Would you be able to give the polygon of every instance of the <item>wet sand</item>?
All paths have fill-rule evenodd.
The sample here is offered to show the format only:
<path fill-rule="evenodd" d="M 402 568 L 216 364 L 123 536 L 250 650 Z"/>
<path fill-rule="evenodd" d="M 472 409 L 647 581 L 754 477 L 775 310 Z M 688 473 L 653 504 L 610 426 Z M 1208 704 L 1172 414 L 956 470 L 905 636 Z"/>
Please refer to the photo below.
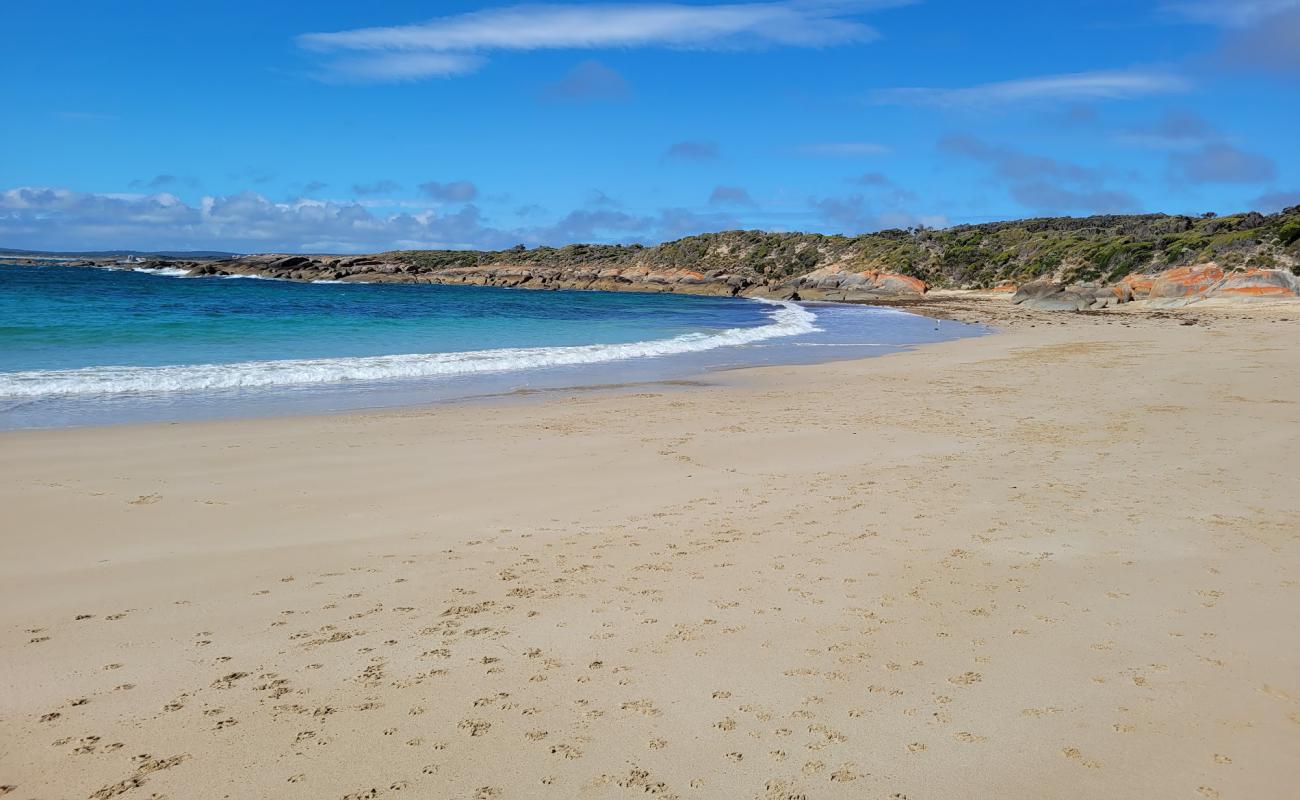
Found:
<path fill-rule="evenodd" d="M 596 392 L 366 414 L 0 434 L 0 692 L 0 783 L 12 798 L 764 798 L 1286 798 L 1300 778 L 1300 359 L 1295 344 L 1300 312 L 1278 310 L 1089 315 L 985 314 L 1007 331 L 864 361 L 715 373 L 707 385 Z"/>

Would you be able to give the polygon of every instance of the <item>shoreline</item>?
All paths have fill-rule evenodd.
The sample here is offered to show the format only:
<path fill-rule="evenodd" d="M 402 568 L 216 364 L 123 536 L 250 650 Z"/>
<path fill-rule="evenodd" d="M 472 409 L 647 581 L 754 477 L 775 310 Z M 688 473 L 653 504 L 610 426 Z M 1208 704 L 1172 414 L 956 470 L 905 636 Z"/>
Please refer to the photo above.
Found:
<path fill-rule="evenodd" d="M 281 418 L 0 433 L 0 498 L 12 522 L 0 550 L 0 651 L 8 667 L 0 715 L 1 782 L 23 796 L 88 796 L 124 785 L 121 795 L 191 797 L 620 797 L 649 791 L 663 797 L 936 797 L 1271 796 L 1300 779 L 1300 638 L 1284 616 L 1300 599 L 1300 522 L 1284 477 L 1300 474 L 1293 309 L 1187 309 L 1174 316 L 1035 314 L 998 332 L 857 361 L 747 368 L 698 388 L 551 394 L 522 401 Z"/>
<path fill-rule="evenodd" d="M 427 413 L 440 409 L 506 406 L 515 403 L 552 403 L 562 395 L 611 397 L 659 388 L 721 388 L 737 385 L 738 381 L 708 380 L 709 376 L 760 374 L 769 370 L 825 367 L 895 357 L 964 340 L 1003 335 L 1029 328 L 1060 326 L 1083 329 L 1095 325 L 1193 325 L 1220 320 L 1264 319 L 1281 322 L 1300 321 L 1300 303 L 1284 302 L 1153 310 L 1138 305 L 1123 312 L 1073 312 L 1066 318 L 1059 313 L 1019 309 L 1004 302 L 1004 297 L 986 292 L 940 291 L 921 299 L 876 304 L 840 301 L 802 301 L 812 305 L 864 306 L 888 309 L 922 317 L 985 327 L 985 332 L 940 341 L 910 344 L 880 355 L 854 355 L 811 362 L 739 365 L 704 369 L 675 377 L 649 380 L 525 388 L 412 403 L 386 404 L 314 411 L 190 418 L 175 420 L 149 420 L 18 428 L 0 428 L 0 437 L 18 434 L 124 428 L 140 429 L 163 426 L 236 424 L 246 422 L 302 421 L 319 418 Z"/>
<path fill-rule="evenodd" d="M 0 395 L 11 393 L 0 416 L 0 429 L 43 429 L 152 422 L 292 416 L 487 400 L 519 390 L 572 390 L 594 385 L 643 385 L 683 379 L 703 379 L 714 371 L 773 363 L 820 363 L 883 353 L 933 340 L 983 334 L 983 327 L 929 325 L 921 316 L 881 306 L 827 302 L 799 303 L 746 298 L 710 302 L 719 308 L 713 326 L 694 329 L 669 328 L 611 341 L 594 331 L 596 342 L 520 345 L 462 343 L 451 351 L 440 352 L 438 343 L 405 342 L 401 346 L 412 352 L 387 355 L 380 344 L 358 354 L 322 346 L 309 356 L 294 355 L 303 348 L 289 341 L 274 351 L 225 362 L 191 354 L 186 364 L 133 366 L 129 354 L 119 362 L 95 353 L 89 363 L 127 365 L 35 370 L 21 360 L 15 373 L 0 375 Z M 458 288 L 445 297 L 433 292 L 428 303 L 459 302 Z M 495 294 L 475 301 L 502 302 L 503 290 L 482 289 Z M 649 305 L 677 308 L 677 300 L 659 299 Z M 552 302 L 566 304 L 571 300 L 555 296 Z"/>

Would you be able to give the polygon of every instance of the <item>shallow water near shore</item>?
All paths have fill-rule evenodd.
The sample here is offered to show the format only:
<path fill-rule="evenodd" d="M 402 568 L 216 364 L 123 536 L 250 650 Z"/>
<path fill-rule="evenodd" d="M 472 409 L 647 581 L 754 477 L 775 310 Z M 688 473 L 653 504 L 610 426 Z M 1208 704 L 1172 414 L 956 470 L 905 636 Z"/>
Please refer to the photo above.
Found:
<path fill-rule="evenodd" d="M 984 333 L 983 328 L 866 306 L 794 303 L 685 295 L 567 291 L 544 292 L 482 287 L 399 284 L 313 284 L 263 280 L 191 279 L 168 273 L 53 266 L 0 265 L 0 429 L 266 416 L 404 406 L 536 390 L 677 380 L 720 369 L 839 360 L 884 354 L 920 344 Z"/>

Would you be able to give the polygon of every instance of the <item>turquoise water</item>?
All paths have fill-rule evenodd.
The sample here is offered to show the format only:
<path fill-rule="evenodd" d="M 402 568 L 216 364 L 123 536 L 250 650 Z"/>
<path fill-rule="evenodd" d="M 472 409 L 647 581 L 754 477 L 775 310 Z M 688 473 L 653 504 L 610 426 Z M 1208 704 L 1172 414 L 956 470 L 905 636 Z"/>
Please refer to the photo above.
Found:
<path fill-rule="evenodd" d="M 935 321 L 879 309 L 662 294 L 527 291 L 481 287 L 375 284 L 315 284 L 253 279 L 187 278 L 166 274 L 71 267 L 0 265 L 0 427 L 27 427 L 328 410 L 406 404 L 528 389 L 681 377 L 715 368 L 857 356 L 978 331 L 952 322 L 937 331 Z"/>

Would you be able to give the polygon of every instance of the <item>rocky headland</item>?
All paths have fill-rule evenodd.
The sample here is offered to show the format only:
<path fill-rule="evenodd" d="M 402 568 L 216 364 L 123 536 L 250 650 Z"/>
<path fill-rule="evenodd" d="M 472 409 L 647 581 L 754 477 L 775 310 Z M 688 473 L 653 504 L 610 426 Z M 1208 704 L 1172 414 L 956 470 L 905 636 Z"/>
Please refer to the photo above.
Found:
<path fill-rule="evenodd" d="M 183 269 L 193 276 L 249 276 L 306 281 L 455 284 L 526 288 L 688 293 L 876 303 L 911 303 L 929 296 L 930 289 L 994 292 L 1025 308 L 1042 311 L 1098 311 L 1140 300 L 1154 308 L 1170 308 L 1210 299 L 1232 302 L 1300 297 L 1300 205 L 1269 215 L 1252 212 L 1227 216 L 1109 215 L 1080 218 L 1049 218 L 927 229 L 888 230 L 854 237 L 751 231 L 731 231 L 698 235 L 650 247 L 639 245 L 576 245 L 485 251 L 455 250 L 405 250 L 366 255 L 262 254 L 200 259 L 155 258 L 132 261 L 138 268 Z M 63 262 L 97 267 L 120 264 L 114 259 L 90 258 Z"/>

